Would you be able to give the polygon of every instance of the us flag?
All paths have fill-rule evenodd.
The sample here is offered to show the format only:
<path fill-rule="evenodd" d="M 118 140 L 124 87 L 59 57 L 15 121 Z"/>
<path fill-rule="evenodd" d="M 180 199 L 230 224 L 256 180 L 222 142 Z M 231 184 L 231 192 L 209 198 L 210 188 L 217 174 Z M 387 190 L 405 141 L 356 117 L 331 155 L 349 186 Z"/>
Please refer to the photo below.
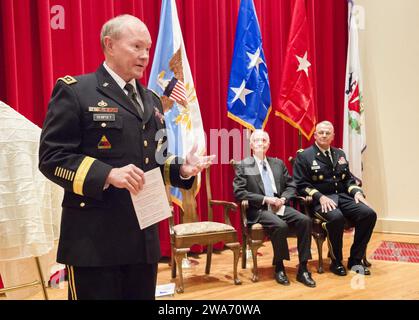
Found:
<path fill-rule="evenodd" d="M 165 90 L 163 94 L 168 97 L 172 100 L 176 102 L 181 102 L 186 100 L 186 91 L 185 86 L 183 82 L 173 77 L 170 81 Z"/>
<path fill-rule="evenodd" d="M 161 0 L 161 11 L 159 29 L 148 86 L 152 90 L 158 95 L 166 99 L 161 99 L 165 110 L 164 116 L 168 141 L 168 151 L 171 155 L 175 155 L 184 158 L 195 143 L 198 145 L 198 154 L 206 152 L 206 139 L 198 100 L 190 67 L 188 60 L 178 16 L 175 0 Z M 173 202 L 182 208 L 183 200 L 182 193 L 179 188 L 171 186 L 170 191 Z M 196 180 L 194 195 L 198 194 L 200 187 L 200 173 Z M 161 234 L 167 235 L 168 226 L 160 225 Z M 162 240 L 170 244 L 170 238 Z M 166 254 L 170 255 L 170 249 Z"/>

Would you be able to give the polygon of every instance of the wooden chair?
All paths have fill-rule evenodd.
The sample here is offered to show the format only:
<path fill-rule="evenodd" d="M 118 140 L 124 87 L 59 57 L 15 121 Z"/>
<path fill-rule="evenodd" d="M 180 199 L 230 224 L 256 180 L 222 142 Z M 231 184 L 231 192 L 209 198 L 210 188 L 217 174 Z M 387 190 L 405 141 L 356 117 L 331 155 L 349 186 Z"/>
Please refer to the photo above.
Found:
<path fill-rule="evenodd" d="M 240 202 L 241 212 L 242 241 L 242 269 L 246 269 L 247 255 L 247 245 L 251 251 L 252 257 L 253 266 L 251 282 L 255 282 L 259 281 L 258 270 L 257 257 L 257 253 L 258 249 L 262 246 L 264 241 L 269 240 L 268 234 L 261 224 L 257 223 L 252 225 L 247 224 L 246 212 L 249 206 L 247 199 Z"/>
<path fill-rule="evenodd" d="M 304 197 L 300 196 L 296 198 L 300 202 L 300 207 L 304 212 L 307 216 L 311 217 L 313 222 L 312 231 L 312 235 L 315 241 L 318 253 L 318 264 L 317 273 L 324 273 L 323 260 L 323 244 L 327 238 L 327 233 L 323 226 L 324 220 L 316 216 L 312 203 L 313 201 L 312 197 L 308 196 Z M 345 219 L 344 229 L 348 230 L 354 227 L 354 226 L 349 220 Z M 370 267 L 371 263 L 367 259 L 365 254 L 362 260 L 365 266 Z M 295 161 L 295 158 L 289 157 L 288 161 L 293 165 Z M 330 257 L 330 252 L 331 250 L 329 241 L 327 242 L 329 251 L 327 256 Z"/>
<path fill-rule="evenodd" d="M 240 244 L 237 237 L 237 232 L 231 224 L 229 216 L 231 212 L 236 211 L 238 207 L 236 203 L 212 199 L 210 180 L 210 168 L 205 169 L 205 176 L 208 205 L 208 221 L 198 221 L 197 207 L 195 198 L 197 183 L 197 178 L 191 190 L 182 190 L 182 203 L 183 209 L 180 210 L 180 223 L 175 225 L 173 217 L 169 218 L 169 226 L 172 252 L 171 259 L 171 265 L 172 279 L 176 278 L 176 265 L 179 275 L 179 280 L 177 290 L 178 294 L 184 292 L 183 276 L 182 271 L 182 260 L 189 251 L 191 246 L 195 244 L 203 245 L 207 245 L 207 255 L 205 273 L 210 274 L 212 252 L 214 243 L 224 242 L 226 247 L 232 250 L 234 255 L 233 264 L 233 274 L 234 284 L 241 284 L 237 272 L 237 268 L 240 252 Z M 213 207 L 220 204 L 224 209 L 224 215 L 225 223 L 213 222 Z"/>

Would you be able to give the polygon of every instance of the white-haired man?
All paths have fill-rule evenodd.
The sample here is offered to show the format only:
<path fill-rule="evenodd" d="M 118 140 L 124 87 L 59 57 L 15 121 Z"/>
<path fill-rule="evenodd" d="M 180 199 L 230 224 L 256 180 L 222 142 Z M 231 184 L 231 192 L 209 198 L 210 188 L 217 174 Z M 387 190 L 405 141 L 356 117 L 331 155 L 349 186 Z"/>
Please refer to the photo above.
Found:
<path fill-rule="evenodd" d="M 248 224 L 260 223 L 269 233 L 273 247 L 274 255 L 275 272 L 274 277 L 279 284 L 286 285 L 290 283 L 285 271 L 283 260 L 290 260 L 287 241 L 288 229 L 292 230 L 297 234 L 299 265 L 297 276 L 298 281 L 309 287 L 315 287 L 316 284 L 307 268 L 307 263 L 311 256 L 311 219 L 288 205 L 288 201 L 296 195 L 296 187 L 294 182 L 282 160 L 265 156 L 270 146 L 270 141 L 268 133 L 262 130 L 255 130 L 250 137 L 250 145 L 254 156 L 243 159 L 236 167 L 236 173 L 233 183 L 234 193 L 237 200 L 248 200 L 247 220 Z"/>

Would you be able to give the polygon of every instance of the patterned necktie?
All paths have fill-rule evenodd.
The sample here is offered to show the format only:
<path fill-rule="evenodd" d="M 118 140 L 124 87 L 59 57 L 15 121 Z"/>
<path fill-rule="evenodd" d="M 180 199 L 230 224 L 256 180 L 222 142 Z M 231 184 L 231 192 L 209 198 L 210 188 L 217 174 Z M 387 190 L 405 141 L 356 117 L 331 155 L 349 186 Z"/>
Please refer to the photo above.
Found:
<path fill-rule="evenodd" d="M 262 167 L 261 174 L 262 180 L 264 185 L 265 195 L 265 196 L 272 197 L 274 196 L 274 191 L 272 185 L 272 181 L 269 175 L 265 161 L 263 161 L 261 162 L 263 169 Z"/>
<path fill-rule="evenodd" d="M 141 118 L 143 118 L 144 114 L 142 106 L 140 104 L 137 99 L 137 94 L 135 91 L 133 86 L 129 83 L 127 83 L 124 88 L 128 91 L 128 96 L 135 107 L 137 111 Z"/>

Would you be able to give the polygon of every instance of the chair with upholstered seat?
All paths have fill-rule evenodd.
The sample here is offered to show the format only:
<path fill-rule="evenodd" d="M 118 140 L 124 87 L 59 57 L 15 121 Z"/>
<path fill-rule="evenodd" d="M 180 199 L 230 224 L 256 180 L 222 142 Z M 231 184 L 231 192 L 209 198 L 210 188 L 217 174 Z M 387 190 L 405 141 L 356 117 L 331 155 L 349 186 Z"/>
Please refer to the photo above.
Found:
<path fill-rule="evenodd" d="M 177 288 L 178 293 L 184 292 L 183 276 L 182 269 L 182 260 L 189 251 L 191 246 L 197 244 L 207 246 L 207 255 L 205 273 L 210 274 L 211 260 L 214 243 L 223 242 L 225 246 L 233 251 L 233 276 L 234 284 L 241 284 L 237 272 L 237 268 L 240 252 L 240 244 L 237 237 L 237 232 L 231 224 L 229 215 L 237 210 L 238 206 L 232 202 L 217 200 L 213 200 L 210 185 L 210 168 L 205 169 L 205 176 L 208 204 L 207 208 L 208 212 L 208 220 L 199 222 L 195 197 L 197 184 L 197 178 L 191 190 L 182 190 L 182 205 L 183 209 L 179 210 L 180 214 L 179 223 L 175 225 L 173 217 L 169 218 L 169 223 L 172 253 L 171 260 L 171 268 L 172 278 L 176 278 L 176 265 L 179 276 L 179 280 Z M 225 224 L 213 221 L 213 206 L 223 206 Z"/>

